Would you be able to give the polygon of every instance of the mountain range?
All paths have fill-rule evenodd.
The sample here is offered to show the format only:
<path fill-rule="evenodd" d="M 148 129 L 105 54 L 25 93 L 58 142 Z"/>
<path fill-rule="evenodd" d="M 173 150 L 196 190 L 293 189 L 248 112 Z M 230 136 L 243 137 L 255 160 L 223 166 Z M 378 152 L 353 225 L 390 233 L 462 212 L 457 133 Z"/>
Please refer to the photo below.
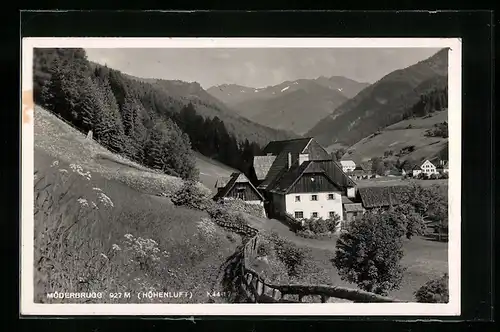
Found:
<path fill-rule="evenodd" d="M 260 88 L 252 88 L 234 84 L 225 84 L 208 88 L 207 92 L 223 102 L 240 115 L 260 124 L 282 130 L 288 130 L 300 135 L 304 134 L 316 124 L 317 119 L 328 115 L 344 102 L 353 97 L 370 84 L 362 83 L 341 76 L 321 77 L 315 79 L 301 79 L 293 81 L 286 81 L 277 85 Z"/>
<path fill-rule="evenodd" d="M 241 116 L 230 108 L 224 103 L 210 94 L 202 88 L 200 84 L 196 82 L 188 82 L 177 80 L 169 80 L 149 78 L 142 78 L 125 74 L 129 79 L 150 85 L 169 98 L 173 104 L 185 105 L 190 102 L 195 108 L 198 115 L 212 118 L 216 116 L 224 123 L 229 133 L 233 134 L 239 141 L 249 140 L 263 146 L 271 140 L 281 140 L 285 139 L 296 138 L 298 135 L 288 130 L 280 130 L 256 123 L 246 118 Z M 174 107 L 177 111 L 181 107 Z"/>
<path fill-rule="evenodd" d="M 355 96 L 342 104 L 328 115 L 318 121 L 316 125 L 304 135 L 314 137 L 323 145 L 331 150 L 352 145 L 364 138 L 390 125 L 402 120 L 403 112 L 418 102 L 420 95 L 433 89 L 446 87 L 448 79 L 448 49 L 443 49 L 432 56 L 409 67 L 394 71 L 364 89 Z"/>

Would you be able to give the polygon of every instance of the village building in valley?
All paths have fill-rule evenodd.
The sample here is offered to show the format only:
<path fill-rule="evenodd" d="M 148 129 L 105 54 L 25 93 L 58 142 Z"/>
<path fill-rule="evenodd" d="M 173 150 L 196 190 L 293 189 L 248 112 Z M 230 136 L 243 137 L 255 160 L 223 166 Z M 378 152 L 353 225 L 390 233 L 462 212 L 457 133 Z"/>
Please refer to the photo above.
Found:
<path fill-rule="evenodd" d="M 446 161 L 440 161 L 438 165 L 439 166 L 434 165 L 431 161 L 427 160 L 425 160 L 422 164 L 418 165 L 417 165 L 412 169 L 412 173 L 413 177 L 415 177 L 421 174 L 425 174 L 428 176 L 441 173 L 448 173 L 448 162 Z"/>
<path fill-rule="evenodd" d="M 355 189 L 356 183 L 343 171 L 341 166 L 331 158 L 327 151 L 312 138 L 305 138 L 283 141 L 272 141 L 265 147 L 261 156 L 255 156 L 254 161 L 255 172 L 259 183 L 257 187 L 266 199 L 266 208 L 269 217 L 282 219 L 289 215 L 297 219 L 312 218 L 322 218 L 327 219 L 336 215 L 340 216 L 341 221 L 346 219 L 346 212 L 351 218 L 354 212 L 363 212 L 360 205 L 348 200 L 349 197 L 354 199 L 356 195 Z M 345 206 L 349 206 L 348 211 Z"/>
<path fill-rule="evenodd" d="M 342 169 L 345 173 L 349 173 L 354 171 L 356 168 L 356 163 L 352 160 L 340 160 L 340 162 Z"/>

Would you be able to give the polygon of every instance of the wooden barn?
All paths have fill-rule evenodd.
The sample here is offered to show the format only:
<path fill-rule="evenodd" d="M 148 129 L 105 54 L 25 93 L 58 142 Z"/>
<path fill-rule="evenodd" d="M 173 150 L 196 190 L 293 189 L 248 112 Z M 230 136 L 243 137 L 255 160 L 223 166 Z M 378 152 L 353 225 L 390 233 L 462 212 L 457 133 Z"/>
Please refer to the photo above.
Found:
<path fill-rule="evenodd" d="M 387 208 L 391 206 L 399 205 L 401 202 L 401 195 L 405 194 L 408 190 L 407 186 L 402 185 L 400 186 L 384 186 L 364 187 L 358 188 L 357 193 L 357 200 L 362 203 L 363 208 L 366 210 L 376 208 Z"/>
<path fill-rule="evenodd" d="M 258 204 L 262 206 L 264 205 L 264 198 L 250 181 L 243 173 L 236 172 L 231 174 L 230 178 L 222 178 L 218 179 L 216 183 L 217 193 L 213 198 L 214 200 L 227 199 L 240 199 L 248 203 L 253 204 Z"/>

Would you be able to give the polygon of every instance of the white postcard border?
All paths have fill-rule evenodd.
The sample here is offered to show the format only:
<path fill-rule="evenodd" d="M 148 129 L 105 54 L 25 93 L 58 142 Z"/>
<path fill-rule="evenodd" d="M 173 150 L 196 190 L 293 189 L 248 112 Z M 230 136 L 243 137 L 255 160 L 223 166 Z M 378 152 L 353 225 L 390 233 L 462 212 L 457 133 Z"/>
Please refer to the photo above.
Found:
<path fill-rule="evenodd" d="M 359 316 L 445 316 L 460 315 L 461 207 L 461 40 L 457 38 L 23 38 L 21 66 L 22 74 L 21 91 L 31 91 L 33 87 L 33 47 L 126 48 L 390 48 L 442 48 L 449 47 L 448 93 L 449 105 L 448 119 L 449 123 L 449 238 L 448 247 L 449 287 L 450 296 L 448 304 L 394 303 L 382 303 L 266 304 L 42 304 L 34 303 L 34 266 L 33 262 L 34 230 L 33 194 L 34 177 L 34 131 L 33 120 L 26 123 L 22 121 L 21 136 L 22 155 L 21 248 L 21 294 L 20 309 L 22 315 L 55 315 L 59 316 L 78 315 L 150 315 L 171 316 L 254 315 L 271 316 L 280 315 L 303 316 L 336 316 L 340 315 Z M 33 119 L 33 108 L 26 114 Z"/>

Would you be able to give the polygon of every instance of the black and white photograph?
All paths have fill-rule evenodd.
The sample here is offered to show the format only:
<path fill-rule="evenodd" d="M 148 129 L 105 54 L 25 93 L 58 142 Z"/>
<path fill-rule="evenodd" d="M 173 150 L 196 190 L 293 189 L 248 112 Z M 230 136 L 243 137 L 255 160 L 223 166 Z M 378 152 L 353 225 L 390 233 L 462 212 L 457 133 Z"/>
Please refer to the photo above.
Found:
<path fill-rule="evenodd" d="M 257 315 L 460 315 L 461 44 L 459 39 L 289 38 L 99 38 L 24 38 L 22 66 L 22 143 L 23 167 L 21 308 L 26 314 Z"/>

